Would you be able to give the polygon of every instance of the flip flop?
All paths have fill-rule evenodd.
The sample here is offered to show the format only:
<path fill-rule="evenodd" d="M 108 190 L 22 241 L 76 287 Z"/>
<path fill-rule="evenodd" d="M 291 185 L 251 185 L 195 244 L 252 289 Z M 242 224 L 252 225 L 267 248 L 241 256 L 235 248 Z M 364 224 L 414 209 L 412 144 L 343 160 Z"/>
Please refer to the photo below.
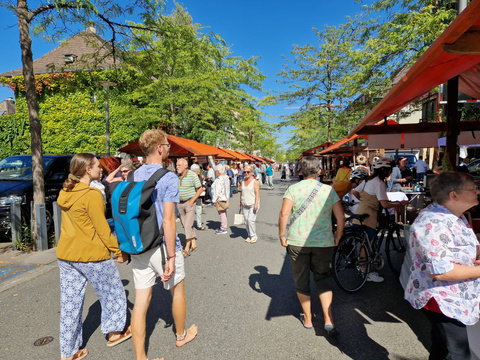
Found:
<path fill-rule="evenodd" d="M 86 357 L 88 353 L 88 350 L 86 349 L 82 349 L 80 350 L 79 350 L 73 355 L 72 360 L 80 360 Z"/>
<path fill-rule="evenodd" d="M 189 256 L 190 256 L 190 252 L 185 250 L 184 251 L 183 249 L 182 254 L 184 257 L 185 258 Z"/>
<path fill-rule="evenodd" d="M 131 327 L 129 326 L 128 328 L 121 333 L 118 335 L 120 335 L 116 340 L 110 341 L 110 339 L 107 343 L 107 347 L 111 347 L 115 346 L 127 340 L 132 337 Z"/>
<path fill-rule="evenodd" d="M 203 226 L 201 227 L 197 227 L 196 229 L 200 231 L 206 231 L 207 229 Z"/>

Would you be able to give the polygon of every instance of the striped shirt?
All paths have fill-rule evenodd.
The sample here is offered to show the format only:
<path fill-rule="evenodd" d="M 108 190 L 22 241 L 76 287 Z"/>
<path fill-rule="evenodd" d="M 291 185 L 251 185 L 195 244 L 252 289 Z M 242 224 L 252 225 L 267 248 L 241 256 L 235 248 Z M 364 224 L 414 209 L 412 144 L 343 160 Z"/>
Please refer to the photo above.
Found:
<path fill-rule="evenodd" d="M 180 178 L 179 195 L 180 193 L 180 201 L 185 201 L 191 199 L 195 195 L 197 190 L 201 185 L 198 175 L 191 170 L 187 170 L 186 175 L 182 178 Z"/>

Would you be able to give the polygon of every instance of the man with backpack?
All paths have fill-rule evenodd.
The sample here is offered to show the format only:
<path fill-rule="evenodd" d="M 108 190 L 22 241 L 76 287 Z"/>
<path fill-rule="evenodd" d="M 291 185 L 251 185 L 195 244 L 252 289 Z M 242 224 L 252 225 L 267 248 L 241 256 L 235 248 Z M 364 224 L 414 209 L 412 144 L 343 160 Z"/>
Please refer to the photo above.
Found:
<path fill-rule="evenodd" d="M 179 347 L 184 345 L 195 338 L 197 334 L 197 327 L 193 324 L 187 331 L 185 327 L 186 309 L 184 259 L 182 255 L 182 247 L 176 232 L 175 204 L 179 202 L 179 179 L 173 172 L 169 172 L 159 179 L 152 194 L 155 205 L 156 214 L 159 228 L 163 227 L 164 240 L 162 245 L 137 255 L 131 255 L 135 290 L 135 302 L 131 321 L 134 346 L 137 360 L 147 360 L 145 349 L 146 323 L 146 315 L 152 296 L 152 289 L 158 273 L 165 288 L 170 291 L 172 295 L 172 312 L 176 329 L 176 346 Z M 162 130 L 146 130 L 139 139 L 139 144 L 146 157 L 146 163 L 134 172 L 134 181 L 146 181 L 156 172 L 164 166 L 168 157 L 170 145 L 167 140 L 167 136 Z"/>

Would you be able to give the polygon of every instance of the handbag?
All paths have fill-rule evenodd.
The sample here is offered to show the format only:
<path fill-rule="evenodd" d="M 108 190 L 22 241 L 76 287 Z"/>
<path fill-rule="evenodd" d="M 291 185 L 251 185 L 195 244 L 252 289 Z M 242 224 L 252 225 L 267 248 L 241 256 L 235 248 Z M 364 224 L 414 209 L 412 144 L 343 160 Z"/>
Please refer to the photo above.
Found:
<path fill-rule="evenodd" d="M 239 213 L 236 213 L 234 219 L 234 225 L 241 225 L 245 224 L 245 221 L 244 214 L 240 212 L 242 208 L 240 208 L 239 211 Z"/>
<path fill-rule="evenodd" d="M 222 201 L 218 200 L 216 202 L 216 207 L 217 211 L 226 211 L 230 206 L 229 200 L 227 199 L 226 201 Z"/>

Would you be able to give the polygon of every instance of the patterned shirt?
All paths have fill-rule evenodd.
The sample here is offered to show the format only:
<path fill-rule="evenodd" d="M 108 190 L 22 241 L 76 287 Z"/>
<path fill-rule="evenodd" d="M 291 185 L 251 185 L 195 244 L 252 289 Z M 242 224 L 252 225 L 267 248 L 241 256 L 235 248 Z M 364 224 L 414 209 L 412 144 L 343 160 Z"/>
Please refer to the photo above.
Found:
<path fill-rule="evenodd" d="M 288 245 L 304 247 L 329 247 L 334 246 L 334 238 L 331 221 L 333 206 L 340 199 L 331 186 L 322 184 L 319 190 L 312 201 L 305 210 L 288 229 L 287 240 Z M 302 206 L 304 202 L 309 196 L 315 187 L 317 180 L 307 179 L 300 182 L 289 187 L 283 197 L 293 202 L 292 215 Z"/>
<path fill-rule="evenodd" d="M 198 177 L 198 175 L 191 170 L 187 170 L 187 172 L 183 178 L 180 178 L 180 184 L 179 189 L 180 197 L 180 201 L 185 201 L 190 199 L 196 195 L 197 189 L 201 187 L 201 183 Z"/>
<path fill-rule="evenodd" d="M 476 247 L 478 243 L 475 235 L 464 216 L 458 218 L 442 205 L 431 204 L 421 212 L 410 228 L 409 253 L 413 261 L 409 278 L 405 291 L 405 299 L 409 301 L 414 308 L 422 309 L 433 296 L 443 314 L 448 317 L 456 319 L 466 325 L 473 325 L 479 320 L 479 306 L 480 284 L 478 278 L 459 281 L 442 281 L 434 279 L 430 274 L 443 274 L 452 270 L 455 264 L 473 266 L 476 258 Z"/>

